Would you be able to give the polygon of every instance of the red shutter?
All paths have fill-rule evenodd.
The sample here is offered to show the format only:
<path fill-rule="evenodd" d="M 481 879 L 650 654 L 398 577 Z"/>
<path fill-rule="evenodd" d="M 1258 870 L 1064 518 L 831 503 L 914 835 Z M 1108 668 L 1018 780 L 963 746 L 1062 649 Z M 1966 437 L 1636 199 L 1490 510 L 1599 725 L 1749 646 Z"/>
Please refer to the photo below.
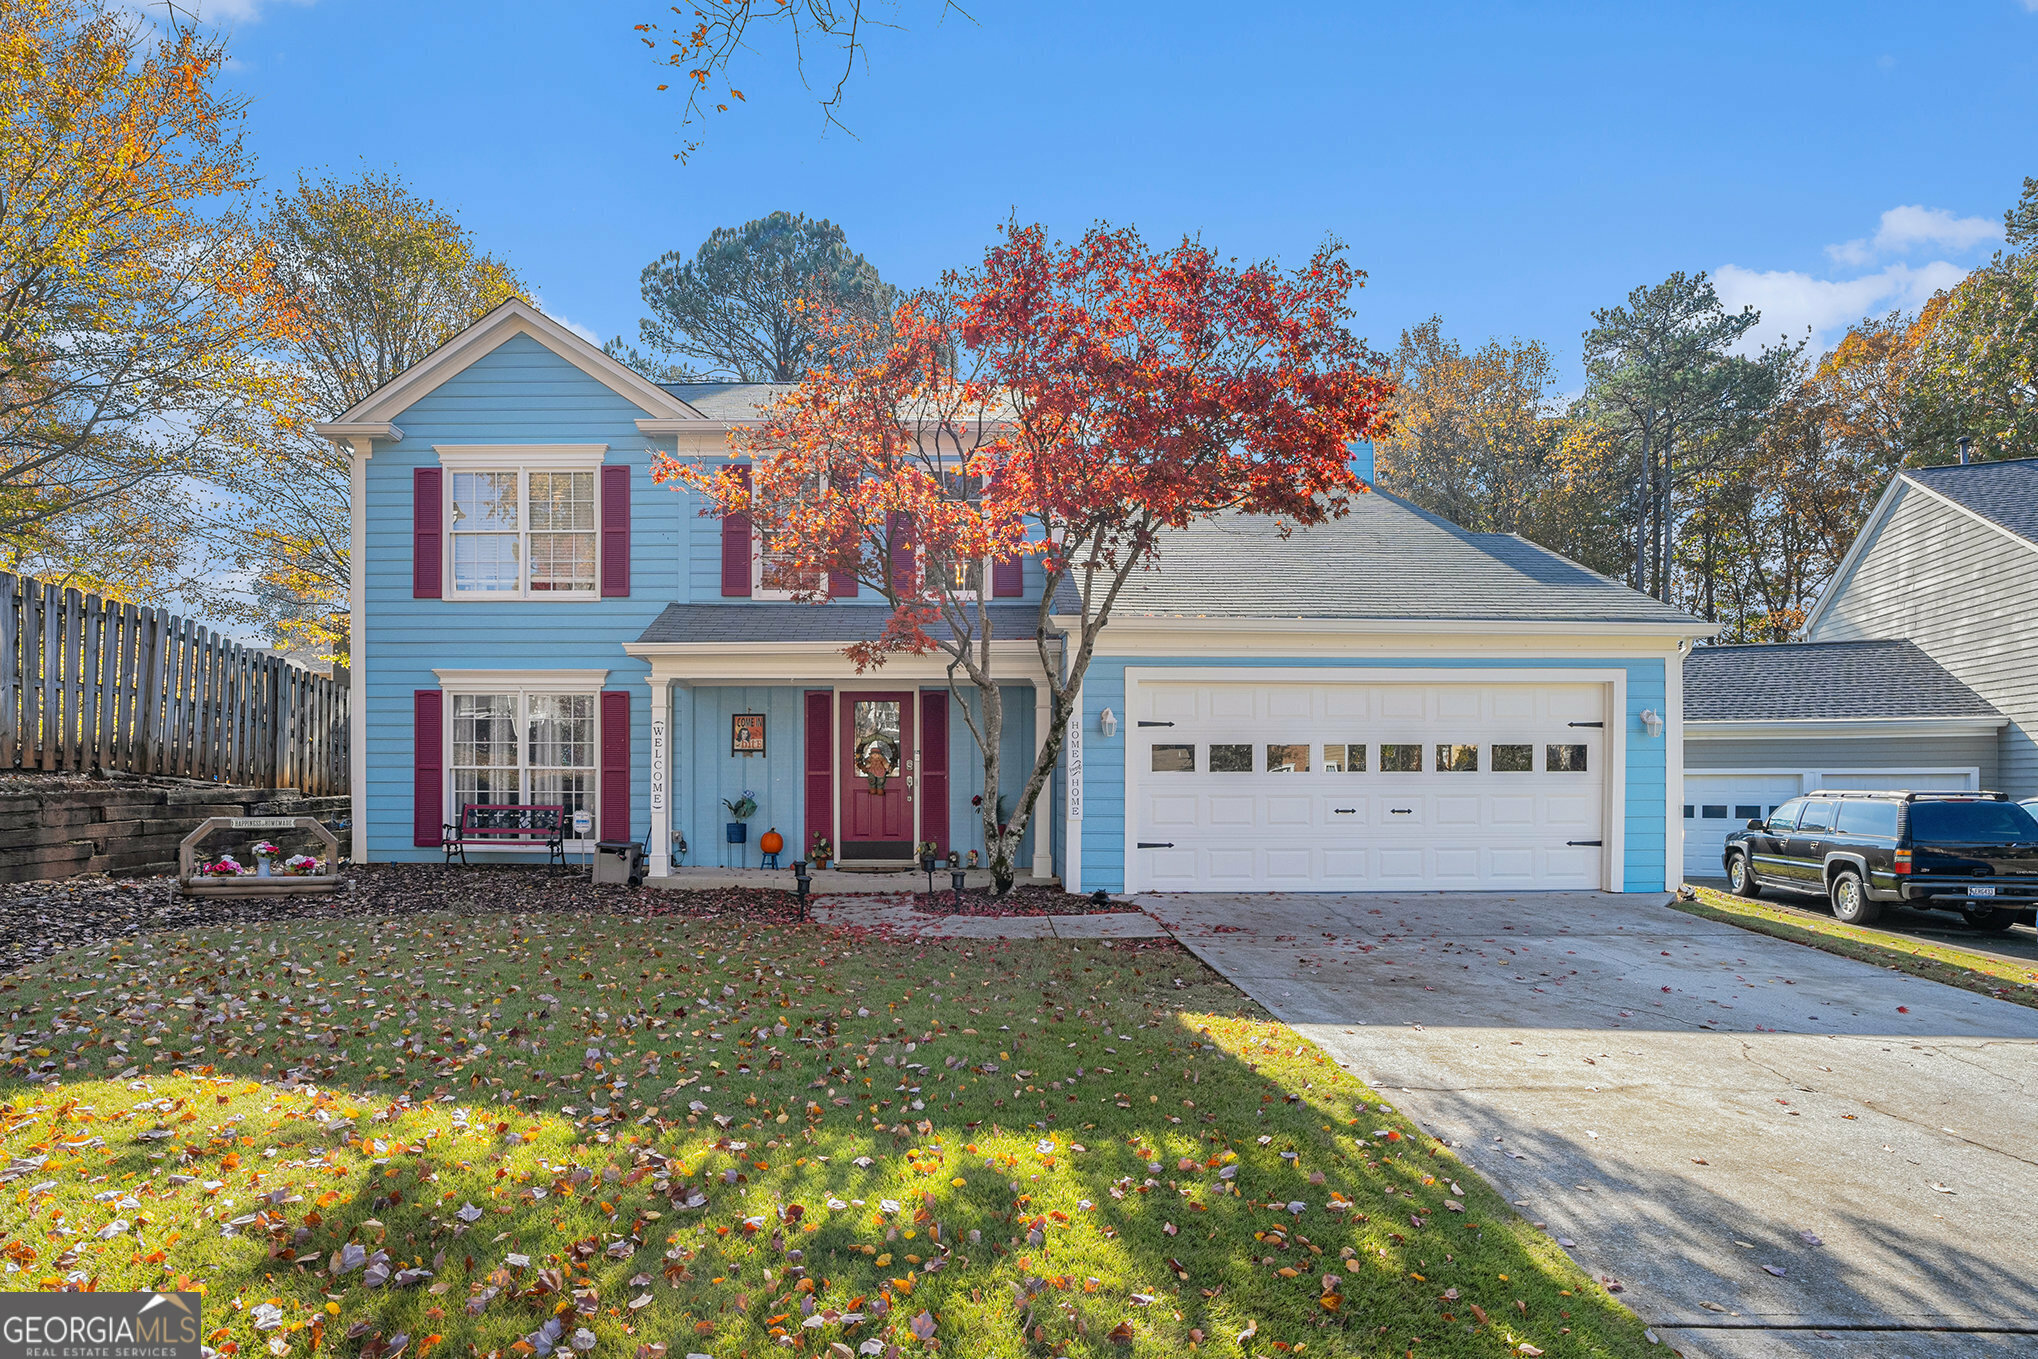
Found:
<path fill-rule="evenodd" d="M 994 559 L 992 570 L 992 596 L 998 598 L 1022 597 L 1024 593 L 1024 557 Z"/>
<path fill-rule="evenodd" d="M 631 772 L 631 696 L 628 690 L 602 690 L 600 696 L 600 801 L 596 832 L 598 839 L 631 842 L 632 777 Z"/>
<path fill-rule="evenodd" d="M 858 595 L 859 583 L 855 574 L 849 571 L 835 571 L 831 570 L 828 575 L 828 594 L 830 598 L 854 598 Z"/>
<path fill-rule="evenodd" d="M 600 472 L 600 597 L 626 597 L 630 596 L 631 502 L 630 467 L 624 466 L 604 466 Z"/>
<path fill-rule="evenodd" d="M 919 793 L 921 821 L 921 839 L 935 843 L 939 852 L 945 854 L 951 848 L 949 818 L 949 695 L 944 692 L 927 691 L 921 694 L 920 730 L 921 756 Z"/>
<path fill-rule="evenodd" d="M 893 590 L 899 595 L 910 595 L 915 591 L 916 573 L 916 551 L 913 520 L 910 513 L 894 512 L 888 515 L 887 538 L 891 548 L 890 569 Z"/>
<path fill-rule="evenodd" d="M 724 597 L 749 597 L 752 592 L 752 520 L 749 514 L 729 514 L 723 516 L 721 522 L 722 575 L 721 592 Z M 746 488 L 750 483 L 750 469 L 745 466 L 736 470 Z"/>
<path fill-rule="evenodd" d="M 437 689 L 414 690 L 414 845 L 438 848 L 442 842 L 445 790 L 443 748 L 443 693 Z M 356 834 L 365 835 L 365 830 L 357 828 Z"/>
<path fill-rule="evenodd" d="M 834 838 L 832 749 L 832 716 L 834 696 L 831 690 L 809 690 L 805 694 L 804 813 L 805 840 L 795 845 L 798 858 L 811 858 L 814 836 L 819 835 L 828 838 L 832 844 Z"/>
<path fill-rule="evenodd" d="M 443 469 L 436 467 L 418 467 L 413 472 L 413 598 L 441 598 L 443 593 Z"/>

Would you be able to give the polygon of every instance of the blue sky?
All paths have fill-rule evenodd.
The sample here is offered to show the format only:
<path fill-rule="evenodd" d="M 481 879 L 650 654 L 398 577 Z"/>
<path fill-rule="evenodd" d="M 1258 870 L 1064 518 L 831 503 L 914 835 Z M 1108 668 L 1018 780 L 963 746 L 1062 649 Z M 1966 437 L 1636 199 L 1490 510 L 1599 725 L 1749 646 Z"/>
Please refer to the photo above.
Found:
<path fill-rule="evenodd" d="M 2038 164 L 2038 0 L 1942 0 L 1939 4 L 1172 4 L 972 0 L 973 23 L 919 0 L 880 9 L 903 28 L 875 31 L 842 113 L 854 136 L 827 127 L 775 42 L 763 41 L 736 78 L 749 101 L 703 127 L 707 145 L 681 166 L 678 95 L 667 93 L 631 25 L 673 16 L 659 0 L 451 3 L 436 0 L 210 0 L 209 16 L 227 24 L 264 174 L 281 186 L 299 169 L 390 167 L 448 206 L 533 284 L 546 310 L 597 337 L 636 332 L 638 271 L 663 250 L 693 250 L 710 229 L 782 208 L 836 219 L 890 281 L 913 286 L 977 257 L 1008 214 L 1072 235 L 1096 218 L 1136 225 L 1154 242 L 1194 233 L 1224 253 L 1297 262 L 1328 232 L 1344 239 L 1371 281 L 1359 299 L 1359 330 L 1381 347 L 1432 311 L 1468 342 L 1503 334 L 1543 339 L 1573 382 L 1589 312 L 1677 269 L 1714 271 L 1727 298 L 1763 309 L 1765 337 L 1812 328 L 1828 341 L 1861 313 L 1914 304 L 1992 251 L 2001 213 Z"/>

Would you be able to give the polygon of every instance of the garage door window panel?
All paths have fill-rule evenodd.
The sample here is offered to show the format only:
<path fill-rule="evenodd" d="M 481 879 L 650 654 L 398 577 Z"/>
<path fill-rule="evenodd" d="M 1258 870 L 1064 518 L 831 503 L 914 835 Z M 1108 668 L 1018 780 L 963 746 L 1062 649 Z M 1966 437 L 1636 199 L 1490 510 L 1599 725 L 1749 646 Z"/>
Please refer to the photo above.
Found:
<path fill-rule="evenodd" d="M 1479 772 L 1479 746 L 1475 744 L 1439 743 L 1436 748 L 1437 772 Z"/>
<path fill-rule="evenodd" d="M 1329 744 L 1324 746 L 1323 770 L 1327 773 L 1362 773 L 1367 771 L 1367 746 L 1363 743 Z"/>
<path fill-rule="evenodd" d="M 1310 771 L 1311 746 L 1307 744 L 1281 744 L 1269 743 L 1266 748 L 1266 773 L 1305 773 Z"/>
<path fill-rule="evenodd" d="M 1194 772 L 1196 767 L 1196 747 L 1192 744 L 1155 744 L 1151 751 L 1151 770 L 1160 773 Z"/>
<path fill-rule="evenodd" d="M 1209 765 L 1210 771 L 1216 773 L 1252 773 L 1252 746 L 1248 744 L 1211 744 L 1210 749 Z"/>
<path fill-rule="evenodd" d="M 1380 766 L 1382 772 L 1398 773 L 1423 772 L 1422 745 L 1413 743 L 1382 743 L 1381 748 Z"/>
<path fill-rule="evenodd" d="M 1533 746 L 1526 744 L 1495 744 L 1492 748 L 1492 768 L 1494 772 L 1533 772 Z"/>
<path fill-rule="evenodd" d="M 1584 744 L 1549 744 L 1546 748 L 1546 772 L 1588 772 L 1588 747 Z"/>

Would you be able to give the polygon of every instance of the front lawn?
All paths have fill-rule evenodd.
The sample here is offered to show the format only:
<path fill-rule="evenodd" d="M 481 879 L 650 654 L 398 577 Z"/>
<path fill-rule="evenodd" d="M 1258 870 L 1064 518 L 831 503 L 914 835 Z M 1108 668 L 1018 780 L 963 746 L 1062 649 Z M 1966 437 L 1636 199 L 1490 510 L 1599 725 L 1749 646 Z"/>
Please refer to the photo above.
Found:
<path fill-rule="evenodd" d="M 1169 941 L 900 943 L 740 917 L 506 913 L 343 916 L 182 929 L 77 948 L 0 981 L 8 1034 L 0 1116 L 0 1287 L 203 1287 L 209 1344 L 227 1355 L 622 1355 L 967 1355 L 1631 1355 L 1649 1352 L 1641 1324 L 1439 1145 Z"/>

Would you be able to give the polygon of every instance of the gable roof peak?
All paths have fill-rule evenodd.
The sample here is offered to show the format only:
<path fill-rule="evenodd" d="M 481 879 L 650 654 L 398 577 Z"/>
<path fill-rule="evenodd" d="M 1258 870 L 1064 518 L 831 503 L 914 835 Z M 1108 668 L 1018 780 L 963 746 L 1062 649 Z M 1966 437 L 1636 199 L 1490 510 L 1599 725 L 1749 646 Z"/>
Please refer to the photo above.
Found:
<path fill-rule="evenodd" d="M 361 433 L 361 427 L 386 424 L 449 379 L 519 335 L 526 335 L 657 420 L 699 420 L 702 414 L 676 396 L 606 354 L 602 349 L 524 300 L 511 297 L 482 315 L 329 424 L 318 426 L 320 432 L 335 438 Z"/>

